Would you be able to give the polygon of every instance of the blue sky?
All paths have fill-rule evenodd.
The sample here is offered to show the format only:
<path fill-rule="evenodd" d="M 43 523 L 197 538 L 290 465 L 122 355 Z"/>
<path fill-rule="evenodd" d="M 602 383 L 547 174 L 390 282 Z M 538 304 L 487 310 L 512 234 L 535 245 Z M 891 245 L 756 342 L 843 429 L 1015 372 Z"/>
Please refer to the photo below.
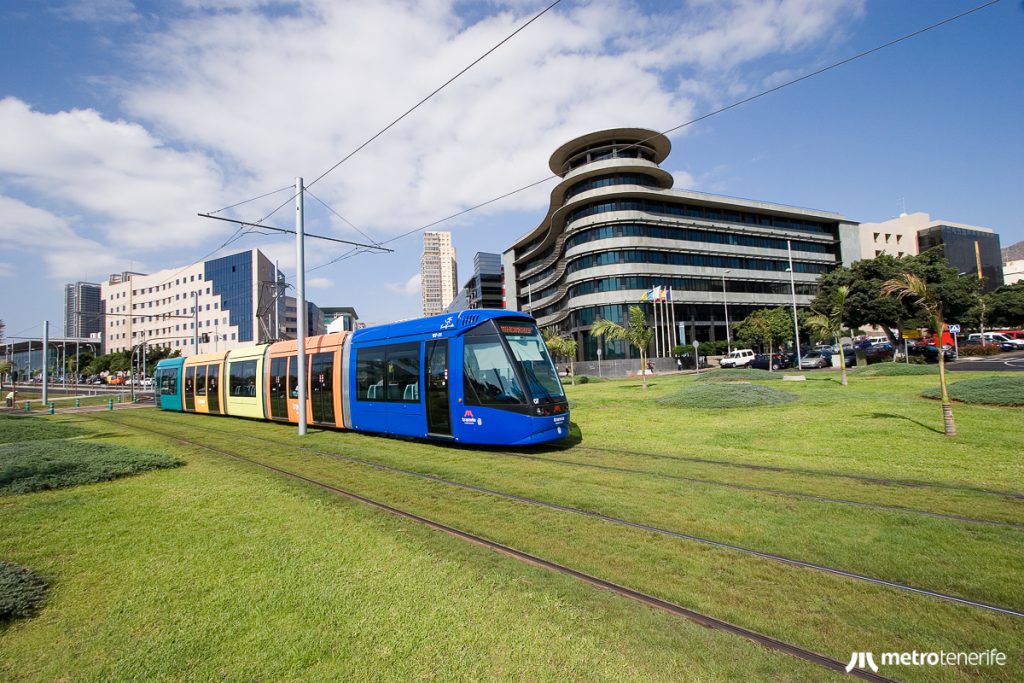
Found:
<path fill-rule="evenodd" d="M 233 226 L 195 217 L 320 174 L 547 4 L 524 0 L 469 2 L 190 0 L 147 2 L 127 0 L 42 0 L 0 7 L 0 314 L 10 336 L 40 333 L 44 317 L 61 333 L 63 283 L 79 280 L 99 281 L 120 270 L 151 272 L 199 260 L 231 236 Z M 578 135 L 605 127 L 638 126 L 661 130 L 981 4 L 948 0 L 852 1 L 815 0 L 565 1 L 311 189 L 345 219 L 376 239 L 387 239 L 549 175 L 546 159 L 557 146 Z M 1004 246 L 1024 240 L 1024 39 L 1024 2 L 1005 0 L 961 20 L 671 135 L 674 150 L 663 166 L 677 177 L 676 187 L 840 212 L 855 221 L 879 221 L 905 211 L 996 229 Z M 395 241 L 396 254 L 361 256 L 316 269 L 340 253 L 328 244 L 308 244 L 308 296 L 322 306 L 354 305 L 364 321 L 379 322 L 418 315 L 420 238 Z M 551 183 L 434 228 L 452 230 L 464 280 L 476 251 L 501 251 L 543 218 Z M 217 255 L 255 246 L 277 259 L 291 279 L 295 247 L 286 237 L 247 235 Z M 364 238 L 318 204 L 307 199 L 307 230 L 349 239 Z M 225 214 L 256 221 L 288 198 L 283 192 Z M 290 206 L 269 221 L 290 228 Z"/>

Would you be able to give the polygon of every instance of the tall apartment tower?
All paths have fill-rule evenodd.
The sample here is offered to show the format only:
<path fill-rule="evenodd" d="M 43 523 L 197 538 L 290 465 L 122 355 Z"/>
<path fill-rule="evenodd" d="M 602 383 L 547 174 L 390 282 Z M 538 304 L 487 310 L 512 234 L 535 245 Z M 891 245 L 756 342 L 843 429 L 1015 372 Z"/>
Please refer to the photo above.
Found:
<path fill-rule="evenodd" d="M 101 285 L 95 283 L 78 282 L 65 284 L 65 291 L 64 336 L 81 338 L 88 337 L 92 334 L 102 333 L 104 324 Z"/>
<path fill-rule="evenodd" d="M 457 276 L 456 249 L 451 245 L 451 232 L 425 232 L 423 253 L 421 259 L 421 277 L 423 312 L 425 316 L 441 314 L 457 295 Z"/>

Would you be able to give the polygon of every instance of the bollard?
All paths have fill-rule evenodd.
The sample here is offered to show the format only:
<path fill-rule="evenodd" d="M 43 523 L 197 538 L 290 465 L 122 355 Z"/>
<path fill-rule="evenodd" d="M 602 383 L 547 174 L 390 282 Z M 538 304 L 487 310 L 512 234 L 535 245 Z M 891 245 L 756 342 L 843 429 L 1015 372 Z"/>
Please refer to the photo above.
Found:
<path fill-rule="evenodd" d="M 113 406 L 114 402 L 112 398 L 108 400 L 108 410 L 113 410 Z"/>
<path fill-rule="evenodd" d="M 50 415 L 54 415 L 55 408 L 55 404 L 51 401 L 49 404 L 49 413 Z"/>
<path fill-rule="evenodd" d="M 82 400 L 80 398 L 76 398 L 75 405 L 76 408 L 79 408 L 81 405 L 80 401 Z"/>
<path fill-rule="evenodd" d="M 30 412 L 30 403 L 29 401 L 25 401 L 24 408 L 25 406 L 25 412 L 28 413 Z"/>
<path fill-rule="evenodd" d="M 121 393 L 119 393 L 117 399 L 118 404 L 122 403 L 123 399 L 123 394 Z"/>

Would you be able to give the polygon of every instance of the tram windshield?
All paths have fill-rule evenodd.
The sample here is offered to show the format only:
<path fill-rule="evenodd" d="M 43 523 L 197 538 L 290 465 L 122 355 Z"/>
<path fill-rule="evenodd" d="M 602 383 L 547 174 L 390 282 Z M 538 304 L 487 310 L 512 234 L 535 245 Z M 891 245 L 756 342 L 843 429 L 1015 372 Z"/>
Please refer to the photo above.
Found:
<path fill-rule="evenodd" d="M 520 366 L 530 394 L 534 399 L 564 399 L 564 392 L 545 343 L 535 325 L 514 321 L 504 322 L 498 321 L 498 327 L 508 343 L 516 360 Z"/>

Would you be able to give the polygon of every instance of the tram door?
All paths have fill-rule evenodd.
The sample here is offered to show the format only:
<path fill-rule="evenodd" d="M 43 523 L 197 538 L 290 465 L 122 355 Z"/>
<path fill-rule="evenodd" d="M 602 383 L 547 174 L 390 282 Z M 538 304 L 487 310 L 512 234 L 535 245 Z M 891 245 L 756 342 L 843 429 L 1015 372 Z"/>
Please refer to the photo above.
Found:
<path fill-rule="evenodd" d="M 428 433 L 448 436 L 452 435 L 449 400 L 448 361 L 448 339 L 426 342 L 425 352 L 426 356 L 426 401 Z"/>
<path fill-rule="evenodd" d="M 189 411 L 195 411 L 194 389 L 195 371 L 195 366 L 193 366 L 185 369 L 184 391 L 185 399 L 185 409 Z"/>
<path fill-rule="evenodd" d="M 216 414 L 220 414 L 219 397 L 220 388 L 219 383 L 219 365 L 209 365 L 207 368 L 207 391 L 208 409 L 210 413 Z"/>
<path fill-rule="evenodd" d="M 310 366 L 310 385 L 312 422 L 322 424 L 334 425 L 333 374 L 334 352 L 313 354 Z"/>
<path fill-rule="evenodd" d="M 287 373 L 287 357 L 271 358 L 270 381 L 269 391 L 270 395 L 269 408 L 271 418 L 287 420 L 288 416 L 287 405 L 287 391 L 286 387 Z"/>

